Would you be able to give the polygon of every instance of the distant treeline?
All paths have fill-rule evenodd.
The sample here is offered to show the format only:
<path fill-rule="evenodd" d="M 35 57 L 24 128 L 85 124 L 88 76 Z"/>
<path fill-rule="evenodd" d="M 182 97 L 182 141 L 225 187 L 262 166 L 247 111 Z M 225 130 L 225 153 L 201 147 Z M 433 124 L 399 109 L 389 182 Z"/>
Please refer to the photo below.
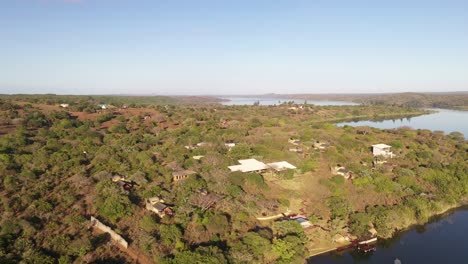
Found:
<path fill-rule="evenodd" d="M 109 95 L 67 95 L 45 94 L 16 94 L 14 95 L 0 95 L 0 100 L 6 100 L 23 101 L 25 102 L 52 105 L 57 104 L 69 104 L 70 106 L 92 104 L 92 105 L 101 104 L 106 104 L 121 107 L 125 105 L 130 107 L 134 107 L 152 105 L 170 105 L 184 103 L 211 103 L 220 101 L 217 98 L 196 96 L 131 96 Z"/>
<path fill-rule="evenodd" d="M 388 104 L 409 107 L 421 107 L 440 108 L 455 109 L 464 110 L 468 110 L 468 93 L 446 94 L 433 94 L 411 93 L 402 93 L 400 94 L 390 94 L 367 97 L 361 98 L 354 100 L 356 102 L 370 104 Z"/>
<path fill-rule="evenodd" d="M 257 97 L 278 98 L 285 98 L 295 100 L 299 103 L 303 100 L 328 100 L 347 101 L 365 104 L 379 105 L 378 104 L 423 108 L 440 108 L 464 110 L 468 110 L 468 92 L 448 92 L 446 93 L 406 93 L 384 94 L 285 94 L 287 95 L 275 94 L 260 95 Z"/>

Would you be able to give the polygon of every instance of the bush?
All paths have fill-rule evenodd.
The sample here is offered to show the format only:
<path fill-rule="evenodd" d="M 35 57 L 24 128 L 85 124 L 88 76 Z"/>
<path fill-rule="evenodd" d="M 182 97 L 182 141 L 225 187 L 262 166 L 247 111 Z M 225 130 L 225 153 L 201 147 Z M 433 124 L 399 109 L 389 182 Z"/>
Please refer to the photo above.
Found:
<path fill-rule="evenodd" d="M 363 189 L 370 188 L 372 185 L 373 187 L 373 181 L 372 177 L 366 176 L 362 176 L 355 179 L 352 181 L 353 185 L 354 185 L 359 188 Z"/>
<path fill-rule="evenodd" d="M 96 117 L 96 122 L 98 122 L 100 124 L 110 120 L 114 117 L 113 116 L 111 113 L 104 113 L 106 114 L 102 114 Z"/>
<path fill-rule="evenodd" d="M 319 163 L 316 161 L 310 158 L 306 160 L 299 166 L 299 169 L 303 172 L 301 173 L 305 173 L 311 171 L 312 171 L 319 167 Z"/>
<path fill-rule="evenodd" d="M 101 215 L 115 223 L 118 220 L 123 217 L 131 214 L 131 204 L 127 196 L 114 194 L 107 197 L 103 202 L 99 204 L 98 209 Z"/>
<path fill-rule="evenodd" d="M 370 214 L 363 212 L 359 213 L 355 213 L 350 215 L 349 220 L 349 226 L 353 234 L 359 237 L 365 237 L 370 234 L 369 233 L 368 231 L 370 227 L 369 224 L 372 223 L 372 217 Z"/>
<path fill-rule="evenodd" d="M 253 151 L 251 147 L 248 145 L 244 143 L 240 143 L 242 144 L 237 144 L 237 145 L 233 147 L 229 153 L 230 156 L 235 159 L 244 159 L 249 158 L 253 155 Z"/>
<path fill-rule="evenodd" d="M 347 215 L 352 212 L 352 208 L 350 204 L 343 198 L 338 196 L 333 196 L 327 199 L 327 204 L 331 211 L 331 217 L 334 218 L 339 218 L 346 219 Z"/>

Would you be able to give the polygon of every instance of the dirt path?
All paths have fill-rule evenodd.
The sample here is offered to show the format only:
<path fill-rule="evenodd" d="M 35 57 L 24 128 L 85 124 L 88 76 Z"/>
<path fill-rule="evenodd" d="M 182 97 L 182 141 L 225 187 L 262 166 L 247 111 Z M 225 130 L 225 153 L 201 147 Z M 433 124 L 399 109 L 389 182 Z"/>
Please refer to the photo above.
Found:
<path fill-rule="evenodd" d="M 282 213 L 277 215 L 266 217 L 257 217 L 256 219 L 260 221 L 264 221 L 277 219 L 282 217 L 290 215 L 292 211 L 288 209 L 285 213 Z"/>

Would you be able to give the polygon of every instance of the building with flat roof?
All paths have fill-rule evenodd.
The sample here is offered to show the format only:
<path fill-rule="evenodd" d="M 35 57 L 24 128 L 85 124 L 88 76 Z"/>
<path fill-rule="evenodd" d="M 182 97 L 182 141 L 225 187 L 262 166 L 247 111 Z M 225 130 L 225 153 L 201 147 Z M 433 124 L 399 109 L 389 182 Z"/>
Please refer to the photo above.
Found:
<path fill-rule="evenodd" d="M 261 172 L 270 169 L 274 170 L 278 172 L 283 171 L 289 169 L 295 169 L 297 168 L 293 165 L 285 161 L 275 162 L 266 164 L 255 159 L 246 159 L 244 160 L 239 160 L 237 161 L 241 164 L 239 165 L 228 166 L 228 167 L 232 172 L 236 171 L 247 172 Z"/>
<path fill-rule="evenodd" d="M 268 167 L 266 164 L 255 159 L 245 159 L 243 160 L 239 160 L 237 161 L 241 164 L 239 165 L 228 166 L 228 167 L 232 172 L 236 171 L 247 172 L 257 172 L 266 170 Z"/>
<path fill-rule="evenodd" d="M 285 161 L 279 161 L 281 162 L 268 163 L 267 166 L 272 169 L 278 172 L 283 171 L 289 169 L 295 169 L 297 168 L 293 165 Z"/>
<path fill-rule="evenodd" d="M 372 145 L 372 151 L 374 156 L 379 156 L 392 158 L 395 156 L 391 151 L 391 146 L 384 144 L 374 144 L 376 145 Z"/>

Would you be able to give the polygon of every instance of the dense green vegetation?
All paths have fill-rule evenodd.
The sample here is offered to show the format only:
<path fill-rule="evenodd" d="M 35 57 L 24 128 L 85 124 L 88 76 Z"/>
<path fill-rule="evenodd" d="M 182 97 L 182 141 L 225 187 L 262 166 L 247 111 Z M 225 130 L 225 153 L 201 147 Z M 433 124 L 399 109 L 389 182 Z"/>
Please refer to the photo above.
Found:
<path fill-rule="evenodd" d="M 95 216 L 130 242 L 129 250 L 144 256 L 151 261 L 162 263 L 302 263 L 307 254 L 308 244 L 319 244 L 312 235 L 320 229 L 305 230 L 295 221 L 258 222 L 256 217 L 281 213 L 287 209 L 298 210 L 296 199 L 310 202 L 307 208 L 309 219 L 334 233 L 343 233 L 348 225 L 352 234 L 365 238 L 371 225 L 377 229 L 379 236 L 388 237 L 395 231 L 416 222 L 423 222 L 443 208 L 461 203 L 468 195 L 467 141 L 458 132 L 448 135 L 438 132 L 404 129 L 385 131 L 369 128 L 365 134 L 352 127 L 339 128 L 325 121 L 360 117 L 399 116 L 420 111 L 402 107 L 372 106 L 309 106 L 299 110 L 292 110 L 287 106 L 243 106 L 165 105 L 143 102 L 152 105 L 138 109 L 112 109 L 85 116 L 75 116 L 59 107 L 41 108 L 42 96 L 36 101 L 34 96 L 15 96 L 1 99 L 0 176 L 1 210 L 0 263 L 55 263 L 123 261 L 132 257 L 108 244 L 109 237 L 89 230 L 89 216 Z M 266 179 L 265 174 L 229 172 L 227 166 L 237 164 L 237 159 L 253 157 L 266 162 L 286 160 L 300 169 L 274 175 L 274 181 Z M 373 157 L 369 150 L 369 145 L 383 142 L 391 143 L 397 156 L 392 162 L 393 166 L 372 166 Z M 145 209 L 145 198 L 160 195 L 174 210 L 174 215 L 161 218 Z M 328 168 L 338 163 L 353 171 L 357 176 L 352 182 L 331 174 Z M 116 174 L 139 184 L 133 190 L 126 191 L 110 180 Z M 172 171 L 191 169 L 197 173 L 175 184 L 172 179 Z M 288 151 L 290 138 L 298 138 L 306 155 Z M 314 150 L 312 146 L 318 140 L 328 142 L 331 146 L 321 152 Z M 300 191 L 289 192 L 283 182 L 301 183 Z M 98 103 L 110 103 L 103 97 L 88 99 L 91 109 Z M 79 104 L 81 97 L 72 97 L 66 102 Z M 195 149 L 185 148 L 201 142 L 208 143 Z M 239 143 L 229 151 L 224 142 Z M 316 184 L 308 183 L 306 177 L 320 179 Z M 195 154 L 205 156 L 199 160 L 194 159 Z"/>

